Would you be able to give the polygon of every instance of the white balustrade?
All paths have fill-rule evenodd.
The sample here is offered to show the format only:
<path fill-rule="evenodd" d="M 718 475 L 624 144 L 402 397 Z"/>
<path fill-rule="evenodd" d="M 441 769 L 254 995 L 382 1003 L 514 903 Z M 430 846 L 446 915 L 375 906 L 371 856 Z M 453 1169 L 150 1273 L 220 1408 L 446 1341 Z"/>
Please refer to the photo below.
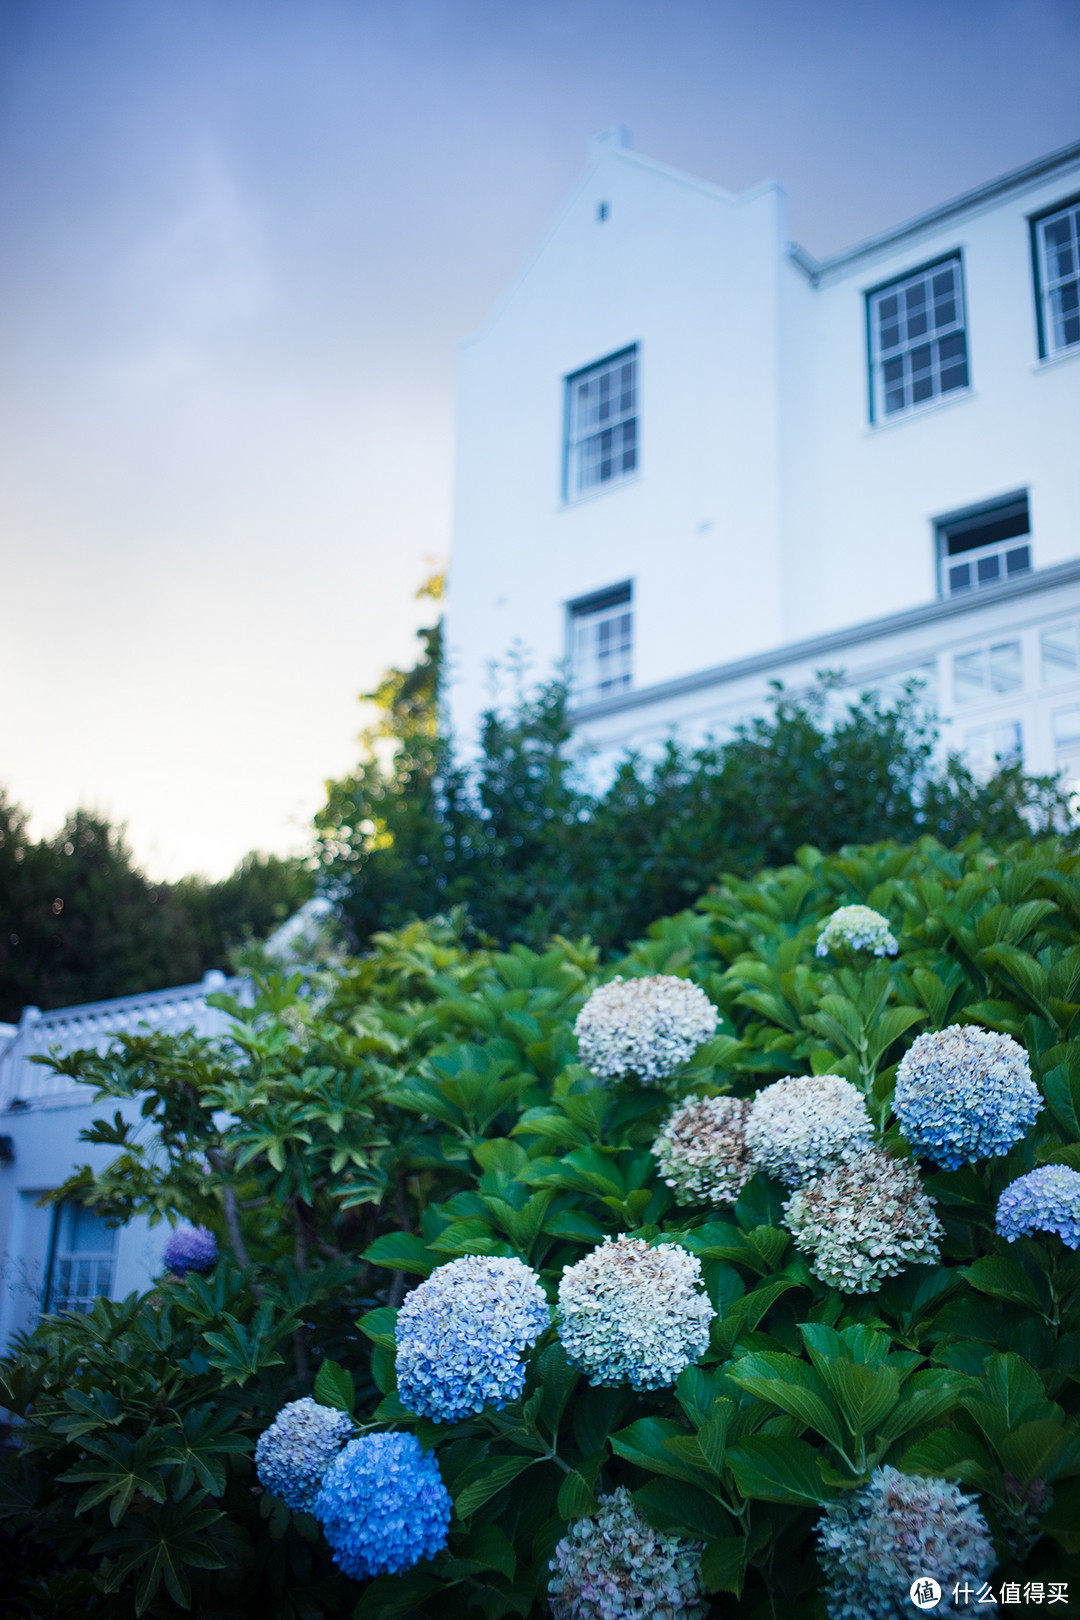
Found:
<path fill-rule="evenodd" d="M 61 1105 L 86 1095 L 85 1085 L 31 1060 L 54 1051 L 64 1055 L 86 1047 L 102 1053 L 117 1035 L 152 1032 L 172 1034 L 187 1030 L 203 1035 L 224 1033 L 229 1021 L 224 1013 L 207 1005 L 207 995 L 224 990 L 243 999 L 250 991 L 250 982 L 211 970 L 200 983 L 42 1012 L 37 1007 L 26 1007 L 12 1034 L 10 1026 L 0 1026 L 0 1111 L 15 1107 Z"/>

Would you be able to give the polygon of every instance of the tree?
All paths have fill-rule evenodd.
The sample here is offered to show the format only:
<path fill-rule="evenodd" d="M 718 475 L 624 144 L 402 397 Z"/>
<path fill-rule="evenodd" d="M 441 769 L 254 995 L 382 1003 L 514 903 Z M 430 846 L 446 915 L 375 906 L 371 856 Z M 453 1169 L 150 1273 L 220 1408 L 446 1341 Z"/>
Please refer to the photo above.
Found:
<path fill-rule="evenodd" d="M 957 757 L 941 758 L 936 725 L 914 686 L 890 705 L 872 693 L 840 696 L 840 676 L 823 673 L 816 690 L 795 698 L 776 685 L 769 712 L 737 727 L 731 740 L 692 747 L 672 738 L 656 757 L 630 752 L 619 762 L 607 786 L 594 791 L 573 758 L 565 687 L 547 681 L 483 716 L 478 757 L 470 766 L 457 759 L 440 711 L 441 635 L 437 624 L 419 632 L 423 653 L 412 671 L 391 670 L 368 700 L 380 705 L 383 717 L 365 736 L 365 756 L 356 774 L 329 787 L 327 804 L 316 820 L 322 873 L 359 945 L 382 929 L 464 904 L 478 938 L 537 945 L 553 932 L 588 933 L 607 950 L 644 929 L 652 918 L 690 904 L 723 869 L 748 875 L 763 864 L 786 862 L 804 842 L 832 851 L 846 843 L 891 837 L 909 841 L 928 831 L 952 844 L 977 831 L 1005 840 L 1070 824 L 1067 801 L 1053 780 L 1029 777 L 1011 764 L 981 783 Z"/>

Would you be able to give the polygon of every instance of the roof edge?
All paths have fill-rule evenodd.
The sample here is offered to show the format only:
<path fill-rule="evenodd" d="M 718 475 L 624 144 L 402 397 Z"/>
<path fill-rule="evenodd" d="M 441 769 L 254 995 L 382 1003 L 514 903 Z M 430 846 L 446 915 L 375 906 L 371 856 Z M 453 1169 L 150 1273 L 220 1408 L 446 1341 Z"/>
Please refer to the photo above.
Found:
<path fill-rule="evenodd" d="M 1009 191 L 1021 188 L 1056 170 L 1080 162 L 1080 140 L 1023 165 L 887 230 L 818 261 L 798 243 L 788 243 L 788 255 L 816 284 L 826 274 L 945 221 L 956 214 L 977 206 Z"/>
<path fill-rule="evenodd" d="M 788 643 L 761 653 L 624 693 L 571 710 L 568 717 L 572 726 L 633 710 L 813 658 L 820 657 L 928 623 L 959 616 L 1004 600 L 1012 600 L 1080 580 L 1080 558 L 1033 572 L 1029 577 L 997 587 L 986 587 L 970 596 L 938 600 L 904 611 L 797 642 Z"/>

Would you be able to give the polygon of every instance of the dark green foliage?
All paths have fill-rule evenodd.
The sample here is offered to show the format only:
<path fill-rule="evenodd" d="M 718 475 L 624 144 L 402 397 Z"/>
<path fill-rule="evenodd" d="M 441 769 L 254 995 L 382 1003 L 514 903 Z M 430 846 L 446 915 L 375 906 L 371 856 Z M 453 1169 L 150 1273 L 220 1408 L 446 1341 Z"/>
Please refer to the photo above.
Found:
<path fill-rule="evenodd" d="M 27 832 L 26 816 L 0 793 L 0 1021 L 15 1021 L 28 1003 L 46 1009 L 195 982 L 210 967 L 228 969 L 230 951 L 248 939 L 265 937 L 313 892 L 313 876 L 299 861 L 249 854 L 230 877 L 216 883 L 194 877 L 177 884 L 152 883 L 136 866 L 120 832 L 100 818 L 79 810 L 54 837 L 34 841 Z"/>
<path fill-rule="evenodd" d="M 717 1614 L 820 1616 L 814 1526 L 823 1503 L 858 1486 L 879 1463 L 956 1480 L 977 1493 L 995 1541 L 1000 1580 L 1080 1581 L 1080 1257 L 1052 1236 L 1006 1243 L 994 1234 L 995 1201 L 1009 1181 L 1040 1163 L 1080 1164 L 1080 859 L 1057 839 L 997 850 L 976 838 L 955 851 L 926 836 L 911 849 L 885 842 L 824 857 L 813 849 L 751 881 L 730 875 L 693 909 L 654 924 L 618 966 L 621 972 L 688 974 L 719 1006 L 721 1028 L 678 1077 L 673 1092 L 750 1094 L 784 1073 L 837 1072 L 863 1088 L 892 1152 L 906 1151 L 889 1114 L 896 1063 L 920 1031 L 978 1021 L 1022 1039 L 1048 1106 L 1007 1157 L 946 1173 L 919 1166 L 945 1225 L 940 1264 L 915 1267 L 868 1296 L 842 1294 L 818 1281 L 784 1229 L 784 1189 L 759 1175 L 722 1209 L 677 1205 L 648 1151 L 673 1093 L 627 1084 L 601 1085 L 577 1060 L 572 1021 L 599 973 L 596 949 L 559 939 L 544 950 L 467 951 L 459 917 L 377 936 L 372 952 L 335 972 L 264 980 L 254 1009 L 235 1006 L 232 1043 L 141 1037 L 65 1063 L 117 1100 L 142 1093 L 166 1151 L 156 1157 L 129 1136 L 108 1172 L 76 1178 L 79 1195 L 113 1213 L 176 1211 L 215 1227 L 224 1254 L 215 1271 L 77 1320 L 48 1320 L 4 1367 L 1 1399 L 21 1422 L 0 1478 L 6 1598 L 17 1615 L 326 1617 L 541 1616 L 553 1545 L 600 1495 L 625 1484 L 654 1525 L 703 1543 L 703 1573 Z M 525 1396 L 516 1405 L 448 1426 L 413 1419 L 394 1387 L 394 1312 L 413 1281 L 460 1254 L 517 1255 L 538 1270 L 553 1296 L 561 1270 L 617 1232 L 676 1239 L 699 1256 L 715 1315 L 708 1350 L 668 1391 L 593 1388 L 570 1367 L 553 1331 L 531 1353 Z M 309 1391 L 375 1425 L 411 1429 L 435 1452 L 456 1507 L 448 1549 L 405 1575 L 354 1585 L 332 1568 L 315 1524 L 261 1493 L 251 1473 L 250 1448 L 284 1401 Z M 887 914 L 900 955 L 869 967 L 816 958 L 816 933 L 835 907 L 859 900 Z"/>
<path fill-rule="evenodd" d="M 554 681 L 527 693 L 522 678 L 510 679 L 517 699 L 484 716 L 475 764 L 462 764 L 440 724 L 441 629 L 422 630 L 423 655 L 413 671 L 392 670 L 368 700 L 380 706 L 384 720 L 368 734 L 364 763 L 354 776 L 329 786 L 328 802 L 317 818 L 318 846 L 326 881 L 359 945 L 379 930 L 465 904 L 480 939 L 538 947 L 554 933 L 587 934 L 609 953 L 661 916 L 692 903 L 721 871 L 750 872 L 788 860 L 807 841 L 827 850 L 888 837 L 908 842 L 928 832 L 951 845 L 974 833 L 1006 841 L 1068 823 L 1066 800 L 1050 779 L 1029 778 L 1014 764 L 980 783 L 958 759 L 940 760 L 934 726 L 913 690 L 890 706 L 871 694 L 840 700 L 837 677 L 824 676 L 819 690 L 797 700 L 776 689 L 770 714 L 739 726 L 730 741 L 690 747 L 672 739 L 657 757 L 626 755 L 607 786 L 596 792 L 570 761 L 566 690 Z"/>

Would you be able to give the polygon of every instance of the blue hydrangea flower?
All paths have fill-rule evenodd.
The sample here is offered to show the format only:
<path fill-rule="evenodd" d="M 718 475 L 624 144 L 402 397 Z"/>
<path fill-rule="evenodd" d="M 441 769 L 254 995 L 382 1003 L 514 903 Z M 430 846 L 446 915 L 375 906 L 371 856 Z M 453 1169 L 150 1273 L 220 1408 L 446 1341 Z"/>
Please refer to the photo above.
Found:
<path fill-rule="evenodd" d="M 845 947 L 854 950 L 870 950 L 875 957 L 894 956 L 898 950 L 897 940 L 891 932 L 887 918 L 865 905 L 857 904 L 838 908 L 831 914 L 818 938 L 815 953 L 820 958 Z"/>
<path fill-rule="evenodd" d="M 550 1309 L 536 1273 L 521 1261 L 510 1257 L 467 1256 L 442 1266 L 408 1295 L 398 1314 L 396 1326 L 396 1372 L 399 1398 L 410 1411 L 438 1422 L 453 1422 L 491 1406 L 500 1409 L 521 1396 L 526 1378 L 522 1352 L 535 1343 L 550 1325 Z"/>
<path fill-rule="evenodd" d="M 218 1252 L 217 1243 L 213 1234 L 205 1227 L 185 1224 L 177 1227 L 171 1234 L 163 1250 L 162 1261 L 164 1268 L 181 1277 L 190 1271 L 205 1271 L 216 1262 Z"/>
<path fill-rule="evenodd" d="M 329 1467 L 314 1506 L 336 1563 L 348 1576 L 358 1580 L 404 1571 L 423 1559 L 433 1557 L 446 1543 L 452 1505 L 433 1452 L 423 1452 L 415 1436 L 404 1433 L 377 1433 L 350 1442 Z"/>
<path fill-rule="evenodd" d="M 997 1229 L 1010 1243 L 1021 1236 L 1036 1232 L 1056 1233 L 1069 1248 L 1080 1248 L 1080 1173 L 1063 1165 L 1047 1165 L 1029 1172 L 1010 1183 L 1001 1195 L 997 1209 Z"/>
<path fill-rule="evenodd" d="M 904 1135 L 915 1151 L 949 1171 L 988 1157 L 1005 1155 L 1030 1130 L 1043 1103 L 1032 1079 L 1026 1053 L 1012 1037 L 975 1026 L 954 1025 L 918 1036 L 898 1067 L 893 1109 Z"/>
<path fill-rule="evenodd" d="M 321 1405 L 310 1397 L 304 1397 L 283 1407 L 274 1422 L 259 1438 L 255 1452 L 256 1472 L 261 1484 L 296 1512 L 312 1512 L 324 1475 L 353 1429 L 352 1421 L 345 1413 Z"/>

